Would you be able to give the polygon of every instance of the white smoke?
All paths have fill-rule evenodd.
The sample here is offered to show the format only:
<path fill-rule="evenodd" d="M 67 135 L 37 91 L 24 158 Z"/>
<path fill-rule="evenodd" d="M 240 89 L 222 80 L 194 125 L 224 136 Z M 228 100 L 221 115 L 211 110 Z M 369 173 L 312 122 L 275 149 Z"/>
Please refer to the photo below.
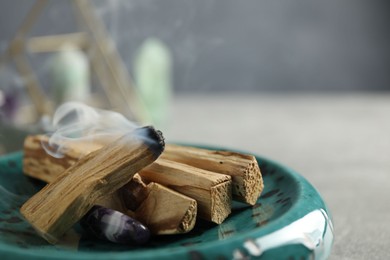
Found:
<path fill-rule="evenodd" d="M 121 114 L 116 112 L 94 108 L 78 102 L 67 102 L 60 106 L 56 111 L 53 117 L 51 127 L 52 132 L 48 134 L 49 142 L 42 142 L 42 145 L 46 152 L 52 156 L 58 158 L 62 158 L 63 154 L 64 144 L 71 142 L 79 142 L 81 141 L 89 143 L 97 142 L 100 140 L 106 139 L 111 140 L 117 138 L 138 128 L 138 125 L 130 121 Z"/>

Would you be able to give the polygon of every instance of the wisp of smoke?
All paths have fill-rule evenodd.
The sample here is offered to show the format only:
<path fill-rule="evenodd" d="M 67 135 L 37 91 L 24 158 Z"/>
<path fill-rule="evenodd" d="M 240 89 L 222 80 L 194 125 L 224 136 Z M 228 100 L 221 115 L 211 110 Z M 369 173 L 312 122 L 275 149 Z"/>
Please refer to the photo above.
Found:
<path fill-rule="evenodd" d="M 42 142 L 43 147 L 47 153 L 56 158 L 62 158 L 64 155 L 64 144 L 71 142 L 96 142 L 97 140 L 118 138 L 123 135 L 136 129 L 138 125 L 130 121 L 119 113 L 111 111 L 94 108 L 78 102 L 67 102 L 60 106 L 56 111 L 52 120 L 52 133 L 47 134 L 49 138 L 49 143 Z"/>
<path fill-rule="evenodd" d="M 1 196 L 0 203 L 0 209 L 8 209 L 12 207 L 20 207 L 28 198 L 28 197 L 20 195 L 15 194 L 11 192 L 2 186 L 0 184 L 0 198 Z"/>

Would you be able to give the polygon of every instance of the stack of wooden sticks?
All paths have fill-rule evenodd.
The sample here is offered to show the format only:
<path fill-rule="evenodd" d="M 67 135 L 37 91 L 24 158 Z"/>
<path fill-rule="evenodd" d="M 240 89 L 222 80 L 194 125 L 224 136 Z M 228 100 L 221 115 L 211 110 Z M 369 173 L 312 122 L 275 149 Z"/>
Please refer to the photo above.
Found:
<path fill-rule="evenodd" d="M 82 141 L 57 144 L 63 146 L 61 158 L 52 157 L 43 147 L 48 145 L 50 139 L 43 135 L 27 136 L 24 146 L 24 173 L 29 176 L 50 183 L 23 206 L 21 212 L 40 234 L 51 243 L 56 243 L 66 231 L 76 222 L 94 205 L 100 205 L 117 210 L 137 219 L 147 226 L 154 235 L 187 233 L 193 228 L 197 217 L 219 224 L 223 222 L 231 212 L 232 199 L 251 205 L 255 204 L 263 189 L 263 181 L 259 167 L 254 156 L 233 152 L 209 150 L 192 147 L 169 144 L 162 144 L 162 137 L 152 133 L 157 144 L 150 146 L 150 142 L 131 140 L 131 146 L 125 145 L 130 141 L 124 136 L 113 142 L 88 142 Z"/>

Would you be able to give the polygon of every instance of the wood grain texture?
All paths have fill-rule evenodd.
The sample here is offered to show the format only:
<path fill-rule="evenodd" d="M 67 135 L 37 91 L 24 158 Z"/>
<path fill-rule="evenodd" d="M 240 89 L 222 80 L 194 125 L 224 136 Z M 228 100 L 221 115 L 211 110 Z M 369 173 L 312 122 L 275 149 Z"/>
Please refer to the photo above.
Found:
<path fill-rule="evenodd" d="M 232 176 L 232 187 L 233 199 L 252 205 L 254 205 L 260 196 L 264 186 L 259 166 L 255 157 L 253 156 L 235 152 L 202 149 L 200 148 L 183 146 L 168 144 L 164 152 L 160 157 L 166 159 L 183 163 L 199 168 Z"/>
<path fill-rule="evenodd" d="M 196 221 L 197 209 L 197 204 L 195 200 L 156 183 L 150 183 L 146 185 L 138 174 L 135 174 L 129 182 L 115 192 L 99 199 L 96 204 L 119 211 L 137 219 L 149 227 L 152 233 L 156 235 L 187 233 L 192 229 Z M 83 156 L 93 151 L 101 148 L 101 144 L 91 143 L 72 143 L 64 146 L 62 158 L 55 158 L 46 153 L 41 144 L 47 144 L 48 138 L 42 135 L 35 136 L 28 136 L 25 140 L 24 166 L 24 171 L 26 175 L 48 182 L 52 182 L 59 176 L 59 172 L 64 171 L 72 165 Z"/>
<path fill-rule="evenodd" d="M 49 142 L 49 138 L 44 135 L 30 135 L 25 138 L 24 145 L 23 170 L 24 174 L 31 177 L 41 180 L 47 183 L 51 183 L 61 174 L 67 169 L 78 161 L 82 157 L 92 152 L 102 148 L 102 144 L 87 142 L 81 142 L 79 143 L 75 142 L 63 144 L 62 158 L 58 158 L 51 156 L 44 150 L 43 145 L 48 146 Z"/>
<path fill-rule="evenodd" d="M 152 173 L 146 174 L 146 171 L 141 173 L 142 177 L 154 182 L 162 184 L 187 196 L 195 199 L 198 204 L 198 215 L 202 218 L 216 223 L 220 223 L 229 215 L 231 211 L 230 207 L 231 201 L 232 178 L 226 174 L 220 174 L 179 163 L 178 162 L 172 171 L 172 163 L 166 165 L 159 160 L 152 164 Z M 43 180 L 53 178 L 58 173 L 50 170 L 60 166 L 56 164 L 63 164 L 64 167 L 71 165 L 75 160 L 83 154 L 88 153 L 92 146 L 85 146 L 81 144 L 70 144 L 66 150 L 70 152 L 64 156 L 64 161 L 54 158 L 46 158 L 48 155 L 33 143 L 40 143 L 39 139 L 44 140 L 45 137 L 38 136 L 26 138 L 25 149 L 25 173 L 30 176 Z M 244 186 L 237 176 L 235 185 L 239 183 Z M 235 168 L 230 166 L 230 170 L 238 169 L 237 162 Z M 156 170 L 165 173 L 156 175 Z M 225 166 L 224 172 L 229 172 Z M 227 163 L 232 160 L 226 159 Z M 231 153 L 227 152 L 227 155 Z"/>
<path fill-rule="evenodd" d="M 197 213 L 197 202 L 193 199 L 167 188 L 157 183 L 152 182 L 146 186 L 149 192 L 146 198 L 136 210 L 135 213 L 136 218 L 148 227 L 152 233 L 157 235 L 186 233 L 193 229 L 195 225 Z"/>
<path fill-rule="evenodd" d="M 157 182 L 196 200 L 198 204 L 198 216 L 204 219 L 220 224 L 231 212 L 231 177 L 227 175 L 217 173 L 197 168 L 192 166 L 163 159 L 160 159 L 139 172 L 140 176 L 148 181 Z"/>
<path fill-rule="evenodd" d="M 47 185 L 24 204 L 20 210 L 22 214 L 42 236 L 51 243 L 56 243 L 61 236 L 74 224 L 100 199 L 115 192 L 126 183 L 130 181 L 134 174 L 157 159 L 159 155 L 156 151 L 156 147 L 146 142 L 143 138 L 134 137 L 133 134 L 128 134 L 98 150 L 94 151 L 83 157 L 66 170 L 52 182 Z M 157 144 L 162 140 L 155 140 Z"/>

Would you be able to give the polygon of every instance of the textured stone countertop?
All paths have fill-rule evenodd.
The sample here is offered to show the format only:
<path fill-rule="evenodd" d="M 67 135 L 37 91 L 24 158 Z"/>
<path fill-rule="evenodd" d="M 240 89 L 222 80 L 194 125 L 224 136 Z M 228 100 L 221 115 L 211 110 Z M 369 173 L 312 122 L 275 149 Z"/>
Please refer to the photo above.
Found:
<path fill-rule="evenodd" d="M 244 150 L 276 160 L 296 170 L 309 180 L 319 191 L 328 205 L 333 216 L 335 231 L 335 241 L 330 259 L 390 259 L 390 147 L 390 93 L 361 93 L 357 94 L 287 95 L 278 94 L 196 95 L 175 96 L 171 121 L 165 135 L 168 140 L 181 141 L 222 146 Z"/>

